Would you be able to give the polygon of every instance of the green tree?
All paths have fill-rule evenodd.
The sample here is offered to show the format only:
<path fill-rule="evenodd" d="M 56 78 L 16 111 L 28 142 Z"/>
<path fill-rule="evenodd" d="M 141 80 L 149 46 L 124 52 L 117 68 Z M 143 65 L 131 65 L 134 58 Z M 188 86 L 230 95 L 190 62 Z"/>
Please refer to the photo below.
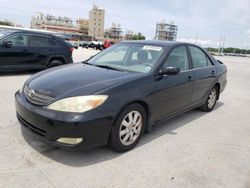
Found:
<path fill-rule="evenodd" d="M 14 26 L 14 24 L 8 21 L 1 21 L 0 19 L 0 25 L 10 26 Z"/>
<path fill-rule="evenodd" d="M 133 35 L 133 40 L 145 40 L 146 37 L 143 35 L 141 34 L 143 33 L 138 32 L 138 33 Z"/>

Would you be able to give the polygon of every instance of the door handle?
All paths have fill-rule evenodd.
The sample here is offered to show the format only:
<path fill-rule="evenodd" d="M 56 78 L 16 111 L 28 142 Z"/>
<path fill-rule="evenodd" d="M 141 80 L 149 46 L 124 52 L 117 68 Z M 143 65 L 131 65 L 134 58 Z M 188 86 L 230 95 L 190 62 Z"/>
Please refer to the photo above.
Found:
<path fill-rule="evenodd" d="M 213 76 L 215 74 L 215 70 L 212 70 L 211 73 Z"/>
<path fill-rule="evenodd" d="M 188 79 L 186 80 L 191 81 L 193 80 L 193 76 L 188 76 Z"/>

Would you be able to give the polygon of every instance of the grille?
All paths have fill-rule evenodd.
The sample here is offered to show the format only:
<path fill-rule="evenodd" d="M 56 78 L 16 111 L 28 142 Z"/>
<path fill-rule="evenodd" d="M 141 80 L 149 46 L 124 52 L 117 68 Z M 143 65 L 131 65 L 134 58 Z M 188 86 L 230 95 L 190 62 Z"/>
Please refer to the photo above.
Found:
<path fill-rule="evenodd" d="M 51 97 L 47 95 L 40 93 L 37 92 L 31 89 L 26 85 L 24 89 L 24 93 L 26 98 L 30 103 L 41 106 L 47 105 L 52 99 L 53 101 L 53 97 Z"/>

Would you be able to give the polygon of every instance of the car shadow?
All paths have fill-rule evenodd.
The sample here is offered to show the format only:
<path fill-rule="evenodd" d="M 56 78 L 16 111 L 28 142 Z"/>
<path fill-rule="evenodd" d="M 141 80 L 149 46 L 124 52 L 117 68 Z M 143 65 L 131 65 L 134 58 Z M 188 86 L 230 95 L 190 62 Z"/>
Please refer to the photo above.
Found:
<path fill-rule="evenodd" d="M 1 71 L 0 69 L 0 77 L 5 76 L 18 76 L 27 75 L 31 75 L 36 73 L 40 71 L 40 70 L 33 71 L 35 70 L 29 71 Z"/>
<path fill-rule="evenodd" d="M 58 162 L 69 166 L 76 167 L 80 167 L 87 166 L 111 160 L 125 154 L 126 153 L 118 153 L 113 151 L 106 146 L 93 149 L 85 151 L 70 151 L 64 150 L 54 146 L 49 145 L 45 142 L 39 140 L 28 134 L 24 131 L 22 131 L 23 137 L 30 146 L 35 150 L 44 156 Z M 152 141 L 162 136 L 167 134 L 176 135 L 175 130 L 189 123 L 198 119 L 207 114 L 206 112 L 203 112 L 197 109 L 195 109 L 188 112 L 171 119 L 160 124 L 159 124 L 152 129 L 150 133 L 144 135 L 138 145 L 133 149 L 135 150 Z M 215 105 L 214 112 L 225 104 L 222 102 L 218 101 L 216 107 Z"/>

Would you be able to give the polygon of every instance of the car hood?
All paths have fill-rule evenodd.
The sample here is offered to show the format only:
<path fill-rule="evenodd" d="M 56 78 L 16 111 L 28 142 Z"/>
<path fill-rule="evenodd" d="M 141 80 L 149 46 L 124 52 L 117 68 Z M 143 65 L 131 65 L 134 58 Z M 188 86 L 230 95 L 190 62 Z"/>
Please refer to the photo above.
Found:
<path fill-rule="evenodd" d="M 46 70 L 34 75 L 28 80 L 26 84 L 32 89 L 40 93 L 48 95 L 52 97 L 58 97 L 68 95 L 66 96 L 85 95 L 90 95 L 107 88 L 130 80 L 139 76 L 140 74 L 126 72 L 122 72 L 108 69 L 102 68 L 81 63 L 77 63 L 75 64 L 67 65 L 53 68 Z"/>

